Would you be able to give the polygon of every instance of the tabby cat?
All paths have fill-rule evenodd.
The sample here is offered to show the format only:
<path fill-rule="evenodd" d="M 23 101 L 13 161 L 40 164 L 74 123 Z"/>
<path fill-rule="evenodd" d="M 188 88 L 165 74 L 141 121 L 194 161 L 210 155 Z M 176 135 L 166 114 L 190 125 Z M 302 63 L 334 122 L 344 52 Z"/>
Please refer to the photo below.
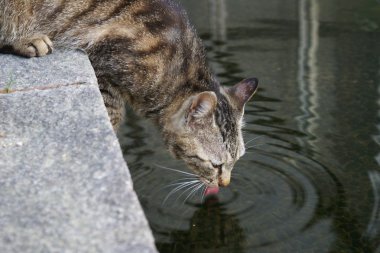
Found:
<path fill-rule="evenodd" d="M 40 57 L 52 52 L 53 48 L 80 49 L 87 53 L 95 70 L 101 92 L 112 124 L 116 130 L 123 118 L 125 102 L 141 115 L 153 119 L 160 129 L 169 150 L 175 157 L 184 160 L 206 186 L 210 187 L 227 186 L 230 181 L 231 171 L 235 163 L 245 152 L 241 129 L 245 103 L 251 98 L 257 88 L 258 82 L 256 78 L 245 79 L 231 88 L 222 87 L 211 72 L 206 60 L 204 48 L 194 29 L 189 22 L 186 13 L 175 3 L 168 0 L 0 0 L 0 48 L 25 57 Z"/>

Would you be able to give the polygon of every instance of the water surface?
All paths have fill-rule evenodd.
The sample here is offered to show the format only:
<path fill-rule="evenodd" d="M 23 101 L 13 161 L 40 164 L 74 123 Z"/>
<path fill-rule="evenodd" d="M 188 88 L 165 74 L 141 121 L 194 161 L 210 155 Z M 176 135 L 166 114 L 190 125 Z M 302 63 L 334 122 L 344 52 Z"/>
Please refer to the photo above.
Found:
<path fill-rule="evenodd" d="M 260 79 L 260 89 L 246 109 L 245 141 L 251 140 L 247 154 L 236 164 L 231 185 L 216 196 L 202 201 L 200 193 L 185 200 L 189 192 L 174 194 L 164 201 L 173 187 L 168 187 L 173 181 L 187 176 L 158 168 L 155 164 L 188 171 L 184 164 L 171 158 L 165 148 L 157 130 L 148 122 L 128 111 L 127 120 L 119 135 L 124 153 L 134 180 L 134 185 L 154 233 L 158 249 L 162 252 L 227 252 L 231 253 L 252 252 L 309 253 L 307 252 L 380 253 L 380 20 L 380 2 L 375 0 L 254 0 L 182 0 L 206 46 L 210 62 L 220 81 L 226 85 L 231 85 L 246 77 L 255 76 Z"/>

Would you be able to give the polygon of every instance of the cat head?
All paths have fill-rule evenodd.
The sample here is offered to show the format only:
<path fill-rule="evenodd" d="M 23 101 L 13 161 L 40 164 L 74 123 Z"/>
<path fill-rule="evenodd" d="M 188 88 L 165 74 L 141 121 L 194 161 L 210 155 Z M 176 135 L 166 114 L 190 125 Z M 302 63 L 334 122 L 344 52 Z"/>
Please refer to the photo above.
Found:
<path fill-rule="evenodd" d="M 218 95 L 212 91 L 206 91 L 195 94 L 187 98 L 171 116 L 168 121 L 163 130 L 165 140 L 170 152 L 177 158 L 184 160 L 188 166 L 193 170 L 206 185 L 211 187 L 222 186 L 227 186 L 230 181 L 231 172 L 236 161 L 245 153 L 245 149 L 241 131 L 245 104 L 253 95 L 257 91 L 258 83 L 256 77 L 244 80 L 232 87 L 228 88 L 221 87 Z"/>

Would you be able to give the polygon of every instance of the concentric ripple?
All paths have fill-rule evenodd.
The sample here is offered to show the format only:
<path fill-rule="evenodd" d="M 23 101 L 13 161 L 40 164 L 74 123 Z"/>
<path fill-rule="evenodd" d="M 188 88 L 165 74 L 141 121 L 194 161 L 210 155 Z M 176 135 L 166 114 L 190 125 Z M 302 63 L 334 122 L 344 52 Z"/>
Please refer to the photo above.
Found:
<path fill-rule="evenodd" d="M 126 128 L 123 148 L 127 150 L 127 157 L 134 181 L 135 188 L 154 232 L 158 248 L 163 252 L 180 252 L 184 249 L 195 248 L 204 252 L 212 252 L 216 249 L 220 252 L 238 252 L 243 249 L 255 252 L 301 252 L 306 249 L 311 250 L 315 246 L 316 252 L 325 252 L 319 248 L 325 244 L 327 250 L 329 244 L 334 240 L 331 218 L 322 216 L 325 209 L 333 209 L 337 198 L 339 198 L 339 181 L 327 168 L 302 154 L 297 153 L 288 142 L 267 136 L 256 142 L 265 144 L 248 150 L 247 154 L 237 163 L 233 173 L 231 186 L 222 189 L 217 196 L 202 199 L 202 189 L 189 196 L 192 191 L 188 186 L 173 193 L 179 182 L 193 181 L 192 176 L 165 169 L 166 167 L 191 173 L 186 166 L 170 157 L 153 127 L 144 122 L 141 130 L 149 135 L 143 139 L 150 141 L 139 147 L 133 138 L 139 139 Z"/>
<path fill-rule="evenodd" d="M 245 247 L 263 250 L 283 252 L 289 252 L 297 250 L 310 250 L 312 245 L 297 245 L 297 243 L 308 241 L 305 237 L 309 237 L 310 242 L 316 243 L 318 248 L 323 244 L 328 245 L 333 238 L 330 234 L 327 220 L 318 220 L 317 214 L 323 203 L 331 203 L 337 194 L 337 189 L 334 181 L 327 169 L 314 161 L 285 148 L 287 145 L 278 140 L 271 140 L 271 144 L 266 147 L 266 151 L 257 150 L 253 155 L 242 160 L 241 170 L 236 171 L 242 175 L 242 179 L 236 178 L 232 189 L 240 193 L 229 207 L 239 220 L 245 220 L 240 224 L 247 236 Z M 329 194 L 322 194 L 327 190 Z"/>

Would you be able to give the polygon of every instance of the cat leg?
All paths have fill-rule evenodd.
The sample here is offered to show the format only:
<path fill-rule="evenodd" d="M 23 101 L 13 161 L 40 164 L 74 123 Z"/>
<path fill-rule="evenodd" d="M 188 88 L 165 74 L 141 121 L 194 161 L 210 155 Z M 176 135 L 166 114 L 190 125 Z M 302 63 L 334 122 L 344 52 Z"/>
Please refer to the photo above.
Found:
<path fill-rule="evenodd" d="M 30 37 L 31 38 L 22 39 L 13 43 L 10 48 L 10 50 L 12 53 L 26 57 L 39 57 L 44 56 L 51 53 L 53 50 L 53 44 L 47 35 L 40 35 L 40 36 Z"/>
<path fill-rule="evenodd" d="M 40 21 L 44 19 L 43 14 L 36 12 L 40 9 L 35 9 L 35 5 L 43 6 L 44 2 L 48 3 L 50 1 L 24 0 L 0 0 L 0 47 L 2 52 L 20 55 L 26 57 L 37 57 L 46 55 L 52 52 L 53 44 L 49 38 L 44 32 L 39 30 L 41 28 Z"/>
<path fill-rule="evenodd" d="M 103 98 L 104 103 L 106 107 L 110 120 L 111 123 L 115 131 L 116 132 L 123 120 L 125 112 L 125 103 L 120 91 L 115 87 L 108 83 L 105 79 L 102 78 L 98 78 L 99 88 Z"/>

